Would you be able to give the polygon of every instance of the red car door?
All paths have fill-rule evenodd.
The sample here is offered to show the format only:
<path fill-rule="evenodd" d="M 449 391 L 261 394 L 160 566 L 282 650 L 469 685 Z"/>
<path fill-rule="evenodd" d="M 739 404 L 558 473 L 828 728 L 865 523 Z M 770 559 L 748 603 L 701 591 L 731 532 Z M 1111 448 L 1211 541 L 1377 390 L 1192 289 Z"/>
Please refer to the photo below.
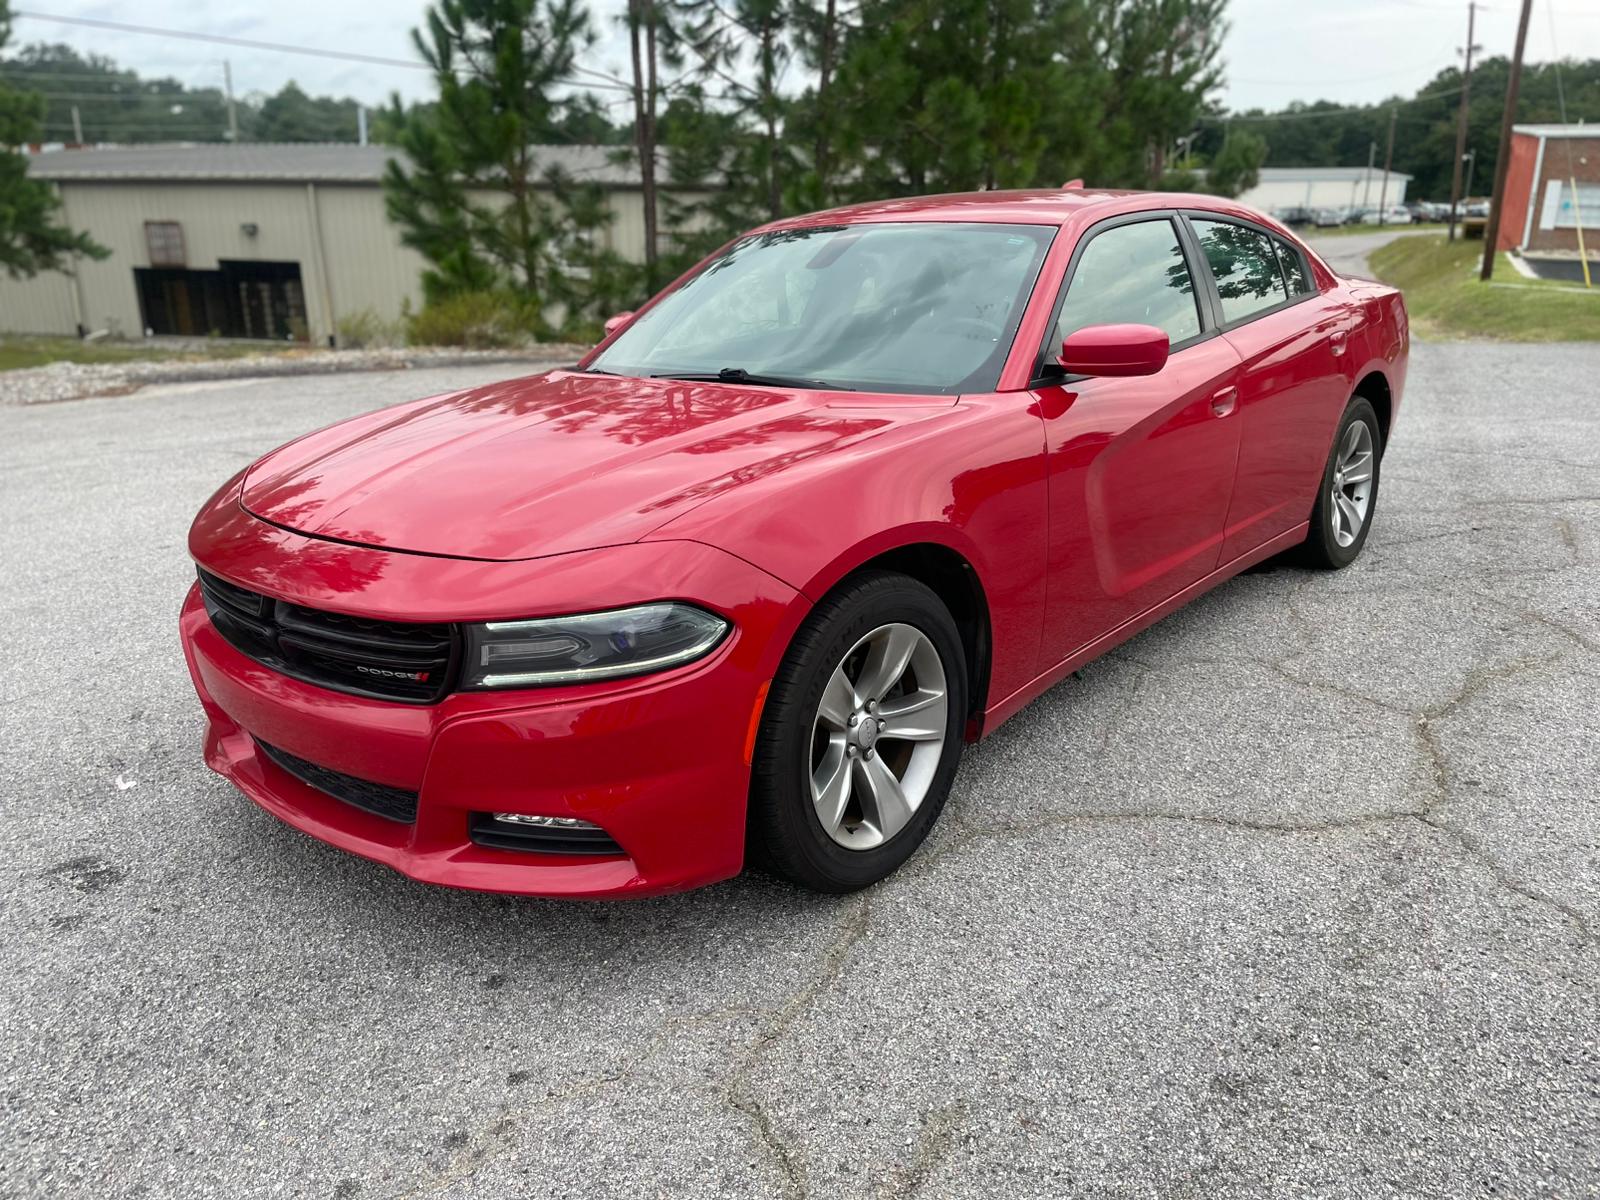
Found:
<path fill-rule="evenodd" d="M 1199 211 L 1185 215 L 1210 269 L 1207 282 L 1224 337 L 1240 355 L 1239 408 L 1241 439 L 1237 472 L 1221 555 L 1226 562 L 1308 520 L 1333 433 L 1349 394 L 1341 363 L 1349 318 L 1340 301 L 1317 290 L 1305 257 L 1287 241 L 1249 223 Z"/>
<path fill-rule="evenodd" d="M 1041 672 L 1208 575 L 1217 565 L 1240 442 L 1236 403 L 1240 356 L 1216 331 L 1199 285 L 1200 267 L 1192 246 L 1184 244 L 1175 214 L 1143 213 L 1093 226 L 1075 251 L 1040 362 L 1052 362 L 1067 334 L 1089 325 L 1124 323 L 1152 324 L 1167 331 L 1172 349 L 1166 366 L 1155 376 L 1037 382 L 1033 392 L 1045 424 L 1049 496 L 1048 595 Z"/>

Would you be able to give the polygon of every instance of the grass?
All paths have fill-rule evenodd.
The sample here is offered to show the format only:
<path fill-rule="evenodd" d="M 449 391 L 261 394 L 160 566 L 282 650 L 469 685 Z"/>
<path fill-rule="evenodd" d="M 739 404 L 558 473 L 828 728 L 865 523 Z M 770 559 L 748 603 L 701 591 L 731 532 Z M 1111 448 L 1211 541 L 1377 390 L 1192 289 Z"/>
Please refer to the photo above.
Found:
<path fill-rule="evenodd" d="M 68 337 L 7 336 L 0 336 L 0 371 L 37 367 L 60 361 L 80 363 L 116 363 L 136 361 L 197 361 L 222 358 L 236 358 L 247 354 L 280 352 L 276 345 L 244 344 L 222 342 L 197 348 L 194 343 L 178 346 L 110 341 L 86 342 Z M 296 348 L 286 344 L 285 349 Z"/>
<path fill-rule="evenodd" d="M 1582 285 L 1552 280 L 1530 280 L 1518 273 L 1503 253 L 1498 257 L 1493 282 L 1523 286 L 1492 286 L 1477 279 L 1483 246 L 1482 241 L 1449 242 L 1442 237 L 1400 238 L 1373 252 L 1367 259 L 1377 277 L 1403 291 L 1414 328 L 1423 336 L 1444 339 L 1481 338 L 1511 341 L 1600 341 L 1600 289 L 1586 290 Z"/>

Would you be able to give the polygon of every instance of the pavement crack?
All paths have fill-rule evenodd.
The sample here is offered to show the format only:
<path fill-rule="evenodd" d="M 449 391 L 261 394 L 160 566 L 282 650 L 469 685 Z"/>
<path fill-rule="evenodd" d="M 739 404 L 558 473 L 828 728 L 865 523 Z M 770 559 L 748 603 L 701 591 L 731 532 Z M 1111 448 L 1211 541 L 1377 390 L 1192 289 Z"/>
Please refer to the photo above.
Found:
<path fill-rule="evenodd" d="M 1445 834 L 1472 857 L 1484 865 L 1503 888 L 1530 901 L 1552 909 L 1572 924 L 1585 942 L 1595 945 L 1595 932 L 1587 917 L 1580 910 L 1540 889 L 1512 872 L 1484 843 L 1481 838 L 1446 821 L 1438 809 L 1452 800 L 1454 780 L 1449 756 L 1434 727 L 1491 686 L 1559 662 L 1563 656 L 1559 655 L 1516 659 L 1496 666 L 1476 668 L 1464 679 L 1460 688 L 1448 699 L 1417 716 L 1414 727 L 1430 764 L 1436 797 L 1411 817 L 1431 829 Z M 1589 648 L 1585 638 L 1536 614 L 1524 612 L 1517 614 L 1568 636 L 1580 645 Z"/>
<path fill-rule="evenodd" d="M 789 998 L 773 1015 L 735 1062 L 724 1097 L 725 1103 L 749 1121 L 755 1141 L 780 1174 L 785 1200 L 805 1200 L 809 1193 L 808 1176 L 802 1154 L 790 1142 L 756 1094 L 752 1079 L 753 1072 L 768 1048 L 782 1040 L 804 1012 L 841 976 L 852 950 L 867 934 L 871 913 L 869 900 L 864 893 L 824 954 L 817 975 Z"/>
<path fill-rule="evenodd" d="M 969 1116 L 969 1107 L 964 1099 L 934 1110 L 926 1115 L 909 1162 L 893 1171 L 890 1180 L 877 1189 L 880 1196 L 893 1197 L 903 1200 L 920 1194 L 938 1168 L 955 1147 L 957 1137 Z"/>
<path fill-rule="evenodd" d="M 1434 830 L 1444 834 L 1485 867 L 1502 887 L 1531 902 L 1551 909 L 1573 926 L 1580 937 L 1591 946 L 1599 944 L 1594 927 L 1582 911 L 1535 886 L 1514 873 L 1490 851 L 1477 836 L 1450 824 L 1433 812 L 1416 813 L 1414 819 Z"/>

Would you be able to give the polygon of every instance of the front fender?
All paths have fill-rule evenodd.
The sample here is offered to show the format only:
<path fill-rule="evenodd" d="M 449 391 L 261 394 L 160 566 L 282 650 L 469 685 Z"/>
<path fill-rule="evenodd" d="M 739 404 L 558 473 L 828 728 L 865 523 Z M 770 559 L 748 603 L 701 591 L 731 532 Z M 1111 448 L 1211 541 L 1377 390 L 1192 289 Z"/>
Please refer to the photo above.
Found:
<path fill-rule="evenodd" d="M 819 456 L 720 495 L 651 533 L 648 538 L 703 541 L 745 559 L 816 602 L 860 565 L 899 547 L 929 543 L 947 548 L 972 565 L 989 604 L 992 694 L 1005 694 L 1035 677 L 1044 610 L 1044 573 L 1048 507 L 1041 417 L 1029 410 L 1025 394 L 1005 393 L 963 399 L 943 419 L 920 421 L 890 431 L 846 452 Z"/>

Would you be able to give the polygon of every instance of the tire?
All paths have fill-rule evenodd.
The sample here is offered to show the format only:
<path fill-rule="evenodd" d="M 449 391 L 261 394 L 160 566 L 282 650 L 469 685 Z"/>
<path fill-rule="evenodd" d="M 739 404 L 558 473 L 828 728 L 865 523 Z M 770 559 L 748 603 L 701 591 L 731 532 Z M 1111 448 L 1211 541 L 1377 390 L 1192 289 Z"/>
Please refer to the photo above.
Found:
<path fill-rule="evenodd" d="M 1360 394 L 1351 399 L 1340 421 L 1320 481 L 1306 539 L 1301 548 L 1301 561 L 1312 568 L 1333 570 L 1345 568 L 1360 555 L 1376 514 L 1383 447 L 1381 431 L 1373 405 Z M 1368 474 L 1364 481 L 1346 477 L 1362 470 Z M 1336 495 L 1343 496 L 1343 504 L 1335 499 Z"/>
<path fill-rule="evenodd" d="M 966 660 L 959 632 L 947 608 L 930 588 L 907 576 L 875 569 L 850 578 L 816 607 L 799 629 L 770 688 L 760 724 L 754 758 L 747 830 L 751 863 L 815 892 L 840 894 L 862 889 L 890 875 L 916 851 L 942 810 L 960 760 L 967 714 Z M 879 687 L 904 653 L 906 665 L 890 687 Z M 839 819 L 825 824 L 824 813 L 839 813 Z M 943 709 L 933 695 L 943 690 Z M 897 729 L 916 738 L 896 738 Z"/>

